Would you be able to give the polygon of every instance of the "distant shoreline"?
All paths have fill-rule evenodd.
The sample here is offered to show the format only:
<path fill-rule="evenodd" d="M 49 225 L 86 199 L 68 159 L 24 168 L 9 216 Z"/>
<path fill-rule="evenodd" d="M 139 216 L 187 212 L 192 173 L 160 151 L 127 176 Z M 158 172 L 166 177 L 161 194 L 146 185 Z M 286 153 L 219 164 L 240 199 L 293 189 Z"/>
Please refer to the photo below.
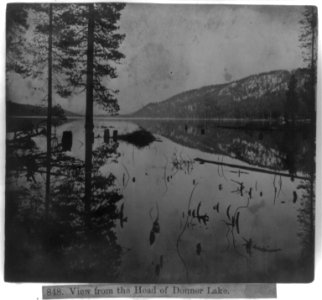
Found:
<path fill-rule="evenodd" d="M 94 114 L 94 119 L 98 119 L 119 120 L 149 120 L 154 121 L 152 120 L 161 121 L 206 121 L 229 122 L 248 122 L 252 123 L 253 122 L 274 123 L 278 123 L 278 120 L 274 119 L 259 119 L 237 118 L 177 118 L 169 117 L 171 118 L 159 117 L 143 117 L 121 116 L 95 116 Z M 13 115 L 11 116 L 7 116 L 7 118 L 36 119 L 46 119 L 48 116 L 25 116 L 19 115 L 15 116 Z M 312 119 L 297 119 L 294 123 L 310 123 Z M 67 119 L 85 119 L 85 116 L 66 116 Z"/>

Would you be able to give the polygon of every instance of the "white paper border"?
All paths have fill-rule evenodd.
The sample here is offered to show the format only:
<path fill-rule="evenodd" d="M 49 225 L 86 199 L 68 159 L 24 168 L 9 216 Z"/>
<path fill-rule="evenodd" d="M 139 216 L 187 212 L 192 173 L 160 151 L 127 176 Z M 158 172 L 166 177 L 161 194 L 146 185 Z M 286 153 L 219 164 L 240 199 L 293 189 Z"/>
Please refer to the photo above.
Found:
<path fill-rule="evenodd" d="M 318 115 L 317 119 L 316 162 L 316 197 L 315 250 L 315 279 L 313 283 L 307 284 L 277 284 L 277 295 L 278 299 L 321 299 L 322 293 L 322 266 L 321 261 L 322 241 L 321 237 L 322 223 L 321 211 L 322 191 L 322 161 L 321 157 L 322 151 L 321 143 L 322 131 L 322 122 L 321 118 L 322 112 L 321 84 L 322 86 L 321 73 L 322 60 L 321 55 L 322 50 L 321 39 L 322 33 L 321 29 L 322 19 L 322 1 L 310 0 L 305 1 L 301 0 L 285 1 L 281 0 L 259 1 L 238 1 L 194 0 L 179 0 L 171 1 L 163 0 L 137 1 L 130 0 L 122 2 L 133 3 L 168 3 L 209 4 L 233 4 L 240 5 L 244 4 L 255 5 L 313 5 L 317 6 L 319 10 L 318 15 L 318 78 L 317 101 L 317 109 Z M 26 283 L 4 283 L 4 215 L 5 169 L 5 137 L 6 133 L 5 126 L 5 122 L 6 118 L 5 113 L 5 36 L 6 4 L 12 2 L 77 2 L 90 2 L 90 0 L 56 1 L 39 0 L 29 1 L 31 0 L 0 1 L 0 80 L 0 136 L 1 140 L 0 155 L 0 213 L 1 217 L 0 236 L 0 264 L 1 268 L 0 283 L 0 298 L 6 300 L 16 299 L 27 300 L 38 300 L 42 299 L 42 284 Z M 105 2 L 100 0 L 94 2 Z"/>

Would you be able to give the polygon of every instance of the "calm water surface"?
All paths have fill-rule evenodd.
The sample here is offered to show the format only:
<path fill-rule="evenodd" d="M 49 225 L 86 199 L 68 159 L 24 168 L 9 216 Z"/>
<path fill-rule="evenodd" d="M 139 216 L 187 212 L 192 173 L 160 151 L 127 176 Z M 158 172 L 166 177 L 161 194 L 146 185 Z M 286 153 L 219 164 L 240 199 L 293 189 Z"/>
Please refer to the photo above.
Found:
<path fill-rule="evenodd" d="M 57 145 L 61 142 L 64 131 L 72 132 L 71 149 L 53 154 L 52 179 L 52 214 L 61 216 L 69 210 L 71 214 L 51 227 L 60 232 L 52 237 L 60 242 L 43 242 L 45 234 L 33 233 L 39 224 L 48 225 L 45 220 L 37 217 L 43 204 L 46 177 L 41 167 L 32 169 L 25 160 L 25 168 L 10 168 L 13 164 L 10 160 L 7 175 L 7 201 L 15 202 L 6 211 L 7 224 L 16 224 L 18 234 L 26 244 L 38 239 L 35 248 L 9 241 L 7 247 L 15 253 L 20 252 L 19 260 L 29 266 L 37 259 L 45 265 L 60 264 L 65 273 L 62 281 L 74 281 L 80 273 L 95 281 L 181 283 L 204 282 L 302 282 L 311 280 L 313 270 L 312 255 L 312 208 L 314 199 L 312 195 L 312 140 L 306 128 L 271 130 L 246 130 L 223 128 L 212 122 L 191 121 L 95 120 L 93 151 L 94 157 L 93 193 L 98 200 L 93 202 L 93 207 L 108 202 L 92 224 L 94 233 L 86 241 L 94 247 L 86 252 L 81 240 L 82 230 L 75 229 L 81 221 L 76 216 L 82 204 L 76 205 L 83 196 L 81 171 L 77 171 L 77 161 L 79 170 L 85 156 L 85 132 L 83 120 L 72 120 L 56 128 Z M 8 273 L 13 278 L 19 278 L 18 272 L 28 278 L 58 280 L 59 273 L 37 265 L 32 276 L 8 254 Z M 121 137 L 141 130 L 154 134 L 155 140 L 145 146 Z M 37 134 L 31 138 L 36 155 L 46 152 L 46 136 Z M 32 152 L 26 145 L 14 148 L 16 157 L 28 156 Z M 104 139 L 105 130 L 117 130 L 120 138 L 116 141 Z M 66 179 L 59 172 L 65 159 L 72 161 Z M 13 140 L 13 130 L 9 128 L 8 139 Z M 13 208 L 20 212 L 19 217 L 12 213 Z M 31 193 L 21 193 L 25 189 L 31 189 Z M 27 222 L 29 229 L 22 230 Z"/>

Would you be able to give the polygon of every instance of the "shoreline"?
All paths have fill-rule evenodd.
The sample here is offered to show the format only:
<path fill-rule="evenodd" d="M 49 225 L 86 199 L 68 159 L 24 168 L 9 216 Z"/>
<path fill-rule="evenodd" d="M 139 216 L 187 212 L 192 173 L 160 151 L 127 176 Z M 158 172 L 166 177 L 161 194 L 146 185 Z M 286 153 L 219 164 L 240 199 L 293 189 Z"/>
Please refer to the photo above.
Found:
<path fill-rule="evenodd" d="M 280 125 L 287 125 L 287 123 L 283 124 L 280 124 L 278 120 L 274 119 L 261 119 L 255 118 L 257 119 L 235 118 L 181 118 L 149 117 L 142 117 L 120 116 L 95 116 L 94 114 L 94 119 L 117 120 L 133 120 L 166 121 L 205 121 L 228 122 L 240 122 L 245 123 L 247 122 L 252 123 L 256 122 L 269 123 Z M 7 119 L 46 119 L 48 116 L 17 116 L 13 115 L 11 116 L 7 116 Z M 311 119 L 299 119 L 294 122 L 297 123 L 302 123 L 309 124 L 311 121 Z M 66 119 L 85 119 L 85 116 L 66 116 Z"/>

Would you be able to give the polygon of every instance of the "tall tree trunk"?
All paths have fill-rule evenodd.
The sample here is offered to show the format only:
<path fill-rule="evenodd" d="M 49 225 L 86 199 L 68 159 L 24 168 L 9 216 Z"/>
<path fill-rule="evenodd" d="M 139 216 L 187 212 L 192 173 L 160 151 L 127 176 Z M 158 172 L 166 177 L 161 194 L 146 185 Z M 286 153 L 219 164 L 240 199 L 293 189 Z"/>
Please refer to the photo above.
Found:
<path fill-rule="evenodd" d="M 316 72 L 315 67 L 316 69 L 315 52 L 315 48 L 316 38 L 315 39 L 316 18 L 314 8 L 313 6 L 311 9 L 312 16 L 311 25 L 312 34 L 311 37 L 311 98 L 312 96 L 311 103 L 311 111 L 312 117 L 311 115 L 313 126 L 315 126 L 316 116 L 316 96 L 315 92 L 316 86 Z"/>
<path fill-rule="evenodd" d="M 45 209 L 47 215 L 48 213 L 49 207 L 51 199 L 50 192 L 50 180 L 51 158 L 51 138 L 52 130 L 51 132 L 52 122 L 52 4 L 49 4 L 49 24 L 48 47 L 48 96 L 47 119 L 47 154 L 46 161 L 47 159 L 46 168 L 46 196 Z"/>
<path fill-rule="evenodd" d="M 315 9 L 312 5 L 311 10 L 311 65 L 311 103 L 311 120 L 312 118 L 311 127 L 311 141 L 312 145 L 311 146 L 313 150 L 313 155 L 311 156 L 310 185 L 310 211 L 311 215 L 310 217 L 311 221 L 310 226 L 310 239 L 311 251 L 310 256 L 312 260 L 311 264 L 314 265 L 314 260 L 315 238 L 315 203 L 316 199 L 315 194 L 315 179 L 316 167 L 315 163 L 316 151 L 316 143 L 315 139 L 316 135 L 316 113 L 317 115 L 316 106 L 316 76 L 317 76 L 316 72 L 317 62 L 316 64 L 315 47 L 317 42 L 316 39 L 317 17 Z"/>
<path fill-rule="evenodd" d="M 315 173 L 316 169 L 315 165 L 316 149 L 316 144 L 315 140 L 316 132 L 316 76 L 316 66 L 317 68 L 315 57 L 315 53 L 316 35 L 315 37 L 316 21 L 317 23 L 315 12 L 315 7 L 311 7 L 311 13 L 312 17 L 311 24 L 312 35 L 311 36 L 311 95 L 312 99 L 311 100 L 311 106 L 312 130 L 311 128 L 312 134 L 311 138 L 313 153 L 314 151 L 313 157 L 311 157 L 311 166 L 310 194 L 311 206 L 310 204 L 311 220 L 310 229 L 311 239 L 312 243 L 311 256 L 313 260 L 312 265 L 314 264 L 315 230 Z"/>
<path fill-rule="evenodd" d="M 89 218 L 91 197 L 92 195 L 91 183 L 92 163 L 92 153 L 93 131 L 93 81 L 94 47 L 94 4 L 88 4 L 88 35 L 87 39 L 88 43 L 87 46 L 87 71 L 86 94 L 86 109 L 85 132 L 85 144 L 86 142 L 85 151 L 85 220 L 88 224 Z"/>

